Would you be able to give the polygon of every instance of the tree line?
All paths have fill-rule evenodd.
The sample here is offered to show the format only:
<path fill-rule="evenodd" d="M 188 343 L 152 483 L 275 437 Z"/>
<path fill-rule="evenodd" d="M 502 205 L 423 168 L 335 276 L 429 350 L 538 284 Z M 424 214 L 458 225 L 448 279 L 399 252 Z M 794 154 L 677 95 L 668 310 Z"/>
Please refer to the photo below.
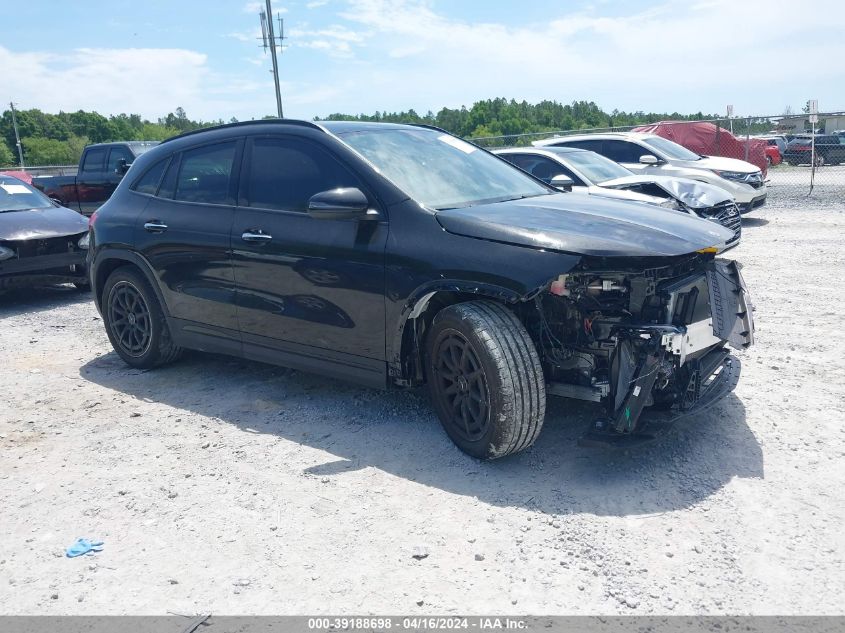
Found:
<path fill-rule="evenodd" d="M 154 122 L 147 120 L 136 114 L 119 114 L 106 117 L 96 112 L 60 112 L 56 114 L 45 113 L 38 109 L 16 110 L 15 115 L 23 151 L 25 164 L 29 166 L 76 164 L 85 146 L 92 143 L 134 140 L 162 140 L 184 132 L 213 125 L 222 124 L 222 120 L 213 121 L 191 120 L 180 106 L 179 108 Z M 11 110 L 5 110 L 0 117 L 0 166 L 10 167 L 18 164 L 18 156 Z"/>
<path fill-rule="evenodd" d="M 548 100 L 533 104 L 500 98 L 476 102 L 470 108 L 462 107 L 458 109 L 443 108 L 436 113 L 430 111 L 422 116 L 412 109 L 406 112 L 377 112 L 371 115 L 360 114 L 354 115 L 335 113 L 324 118 L 330 120 L 377 121 L 403 123 L 415 123 L 433 125 L 465 138 L 478 138 L 569 130 L 630 126 L 664 120 L 699 120 L 717 117 L 699 112 L 692 114 L 642 112 L 604 111 L 593 101 L 573 101 L 570 105 Z M 485 144 L 490 145 L 505 144 L 494 140 Z"/>
<path fill-rule="evenodd" d="M 547 100 L 535 104 L 498 98 L 479 101 L 468 108 L 443 108 L 436 113 L 419 114 L 413 109 L 403 112 L 376 112 L 371 115 L 334 113 L 322 119 L 417 123 L 433 125 L 465 138 L 513 135 L 561 130 L 627 126 L 666 120 L 696 120 L 716 117 L 699 112 L 691 114 L 670 113 L 605 111 L 592 101 L 574 101 L 568 104 Z M 214 121 L 191 120 L 181 107 L 154 122 L 135 114 L 102 115 L 96 112 L 77 111 L 52 114 L 33 109 L 15 111 L 26 165 L 30 166 L 72 164 L 77 162 L 85 145 L 92 143 L 131 140 L 162 140 L 187 131 L 223 123 L 222 119 Z M 11 110 L 5 110 L 0 117 L 0 166 L 12 166 L 18 164 Z"/>

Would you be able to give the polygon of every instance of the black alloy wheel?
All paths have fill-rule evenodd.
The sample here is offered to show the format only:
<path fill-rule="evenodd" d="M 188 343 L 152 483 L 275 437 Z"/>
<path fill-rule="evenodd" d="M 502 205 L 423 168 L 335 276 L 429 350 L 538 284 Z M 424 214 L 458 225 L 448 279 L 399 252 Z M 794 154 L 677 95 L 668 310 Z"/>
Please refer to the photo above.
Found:
<path fill-rule="evenodd" d="M 441 339 L 435 351 L 434 366 L 435 379 L 440 383 L 435 393 L 443 409 L 452 413 L 445 423 L 450 425 L 454 434 L 468 442 L 476 442 L 488 433 L 490 422 L 490 393 L 484 370 L 476 354 L 468 340 L 459 332 L 451 330 L 446 337 Z"/>
<path fill-rule="evenodd" d="M 545 384 L 542 367 L 534 344 L 524 325 L 513 312 L 503 305 L 492 301 L 478 300 L 450 305 L 440 310 L 433 319 L 426 335 L 425 363 L 427 380 L 434 408 L 446 433 L 463 452 L 480 459 L 496 459 L 524 450 L 533 444 L 540 432 L 545 414 Z"/>
<path fill-rule="evenodd" d="M 152 326 L 150 309 L 141 293 L 131 282 L 123 280 L 117 283 L 111 288 L 107 304 L 109 313 L 109 326 L 113 335 L 113 339 L 117 342 L 123 352 L 134 357 L 140 357 L 149 349 L 152 339 Z"/>
<path fill-rule="evenodd" d="M 148 369 L 175 361 L 182 353 L 182 349 L 174 343 L 165 314 L 151 285 L 139 270 L 131 266 L 123 266 L 113 271 L 105 282 L 102 292 L 101 310 L 107 335 L 115 351 L 130 366 L 141 369 Z"/>

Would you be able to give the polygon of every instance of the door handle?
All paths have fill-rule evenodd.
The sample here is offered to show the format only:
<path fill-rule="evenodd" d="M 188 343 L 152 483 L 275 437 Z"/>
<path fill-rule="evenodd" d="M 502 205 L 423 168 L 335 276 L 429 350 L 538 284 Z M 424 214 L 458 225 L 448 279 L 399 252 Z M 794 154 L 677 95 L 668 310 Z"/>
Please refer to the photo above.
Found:
<path fill-rule="evenodd" d="M 259 230 L 247 230 L 242 235 L 242 240 L 249 242 L 262 242 L 260 243 L 268 242 L 272 240 L 272 235 L 264 233 Z"/>
<path fill-rule="evenodd" d="M 156 220 L 152 220 L 144 223 L 144 229 L 152 233 L 161 233 L 167 230 L 168 226 L 160 221 Z"/>

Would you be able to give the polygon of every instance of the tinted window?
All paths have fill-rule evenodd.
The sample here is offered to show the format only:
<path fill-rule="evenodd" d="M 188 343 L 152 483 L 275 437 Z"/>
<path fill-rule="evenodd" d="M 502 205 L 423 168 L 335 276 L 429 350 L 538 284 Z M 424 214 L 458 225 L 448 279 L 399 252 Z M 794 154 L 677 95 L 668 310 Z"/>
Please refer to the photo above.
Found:
<path fill-rule="evenodd" d="M 119 164 L 121 160 L 125 160 L 126 164 L 131 164 L 134 160 L 134 156 L 126 148 L 120 147 L 113 147 L 110 151 L 107 168 L 106 170 L 110 172 L 117 172 Z"/>
<path fill-rule="evenodd" d="M 215 204 L 233 204 L 230 194 L 230 179 L 236 146 L 236 142 L 227 142 L 185 151 L 182 156 L 181 165 L 176 184 L 174 199 L 179 200 Z"/>
<path fill-rule="evenodd" d="M 648 150 L 630 142 L 615 140 L 605 140 L 602 154 L 606 157 L 614 161 L 621 163 L 637 163 L 642 155 L 651 153 Z"/>
<path fill-rule="evenodd" d="M 309 199 L 317 193 L 337 188 L 361 186 L 357 178 L 326 151 L 305 141 L 289 138 L 254 138 L 246 181 L 247 185 L 246 197 L 248 206 L 293 211 L 306 211 Z"/>
<path fill-rule="evenodd" d="M 158 162 L 148 169 L 146 173 L 133 185 L 132 189 L 139 192 L 154 195 L 157 193 L 160 181 L 166 167 L 170 159 L 168 157 Z"/>
<path fill-rule="evenodd" d="M 504 154 L 502 157 L 537 178 L 547 183 L 551 183 L 552 177 L 563 174 L 567 176 L 573 180 L 575 184 L 581 184 L 580 179 L 575 176 L 571 171 L 557 162 L 543 156 L 524 154 Z"/>
<path fill-rule="evenodd" d="M 593 151 L 601 153 L 602 149 L 602 140 L 582 140 L 580 141 L 576 141 L 561 143 L 561 146 L 572 147 Z"/>
<path fill-rule="evenodd" d="M 105 161 L 106 149 L 94 149 L 86 151 L 82 169 L 82 171 L 89 172 L 98 171 L 102 171 Z"/>

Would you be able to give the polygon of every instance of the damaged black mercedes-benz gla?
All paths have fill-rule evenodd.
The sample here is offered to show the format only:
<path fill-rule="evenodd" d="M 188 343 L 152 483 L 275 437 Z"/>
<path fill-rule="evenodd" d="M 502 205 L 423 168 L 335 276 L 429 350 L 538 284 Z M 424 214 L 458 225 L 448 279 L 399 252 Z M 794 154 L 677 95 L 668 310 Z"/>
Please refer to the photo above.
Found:
<path fill-rule="evenodd" d="M 711 222 L 639 204 L 559 192 L 482 149 L 436 129 L 418 126 L 348 122 L 313 123 L 279 120 L 221 126 L 170 139 L 138 158 L 112 197 L 91 220 L 89 266 L 94 295 L 114 350 L 131 366 L 147 368 L 175 360 L 184 348 L 233 354 L 380 387 L 410 387 L 426 384 L 445 431 L 463 451 L 480 458 L 497 458 L 525 449 L 536 440 L 543 424 L 547 394 L 591 401 L 604 405 L 586 438 L 609 444 L 631 442 L 647 434 L 645 409 L 689 412 L 714 402 L 735 386 L 740 365 L 726 347 L 745 348 L 753 342 L 752 306 L 737 263 L 714 257 L 733 233 Z"/>

